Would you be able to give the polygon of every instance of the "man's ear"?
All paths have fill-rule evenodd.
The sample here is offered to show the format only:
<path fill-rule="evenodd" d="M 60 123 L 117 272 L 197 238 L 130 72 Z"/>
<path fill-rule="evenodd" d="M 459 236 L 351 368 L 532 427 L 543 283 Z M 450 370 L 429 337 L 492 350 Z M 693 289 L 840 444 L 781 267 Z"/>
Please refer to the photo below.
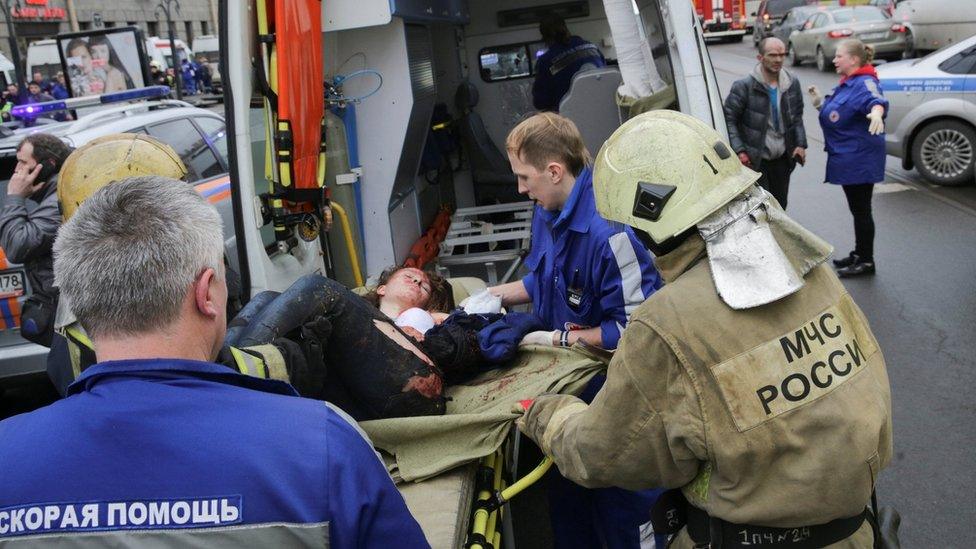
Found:
<path fill-rule="evenodd" d="M 552 183 L 556 184 L 561 181 L 566 171 L 565 167 L 561 163 L 557 162 L 550 162 L 546 167 L 546 174 L 550 179 Z"/>
<path fill-rule="evenodd" d="M 208 268 L 194 281 L 194 294 L 196 309 L 203 315 L 211 318 L 215 318 L 220 314 L 215 295 L 215 285 L 217 282 L 217 275 L 213 268 Z"/>
<path fill-rule="evenodd" d="M 386 291 L 386 285 L 381 285 L 376 287 L 375 292 L 377 295 L 381 297 L 385 295 Z"/>

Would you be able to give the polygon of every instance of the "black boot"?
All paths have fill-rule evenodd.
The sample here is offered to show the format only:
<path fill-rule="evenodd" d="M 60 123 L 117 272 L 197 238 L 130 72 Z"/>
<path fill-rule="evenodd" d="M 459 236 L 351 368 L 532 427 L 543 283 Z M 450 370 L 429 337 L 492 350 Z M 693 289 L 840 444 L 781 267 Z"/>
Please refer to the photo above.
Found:
<path fill-rule="evenodd" d="M 871 275 L 875 274 L 876 269 L 874 261 L 863 261 L 858 258 L 855 262 L 845 267 L 838 269 L 837 273 L 839 277 L 852 277 L 864 275 Z"/>
<path fill-rule="evenodd" d="M 852 265 L 858 261 L 858 255 L 852 251 L 847 257 L 840 259 L 834 259 L 833 264 L 837 267 L 847 267 Z"/>

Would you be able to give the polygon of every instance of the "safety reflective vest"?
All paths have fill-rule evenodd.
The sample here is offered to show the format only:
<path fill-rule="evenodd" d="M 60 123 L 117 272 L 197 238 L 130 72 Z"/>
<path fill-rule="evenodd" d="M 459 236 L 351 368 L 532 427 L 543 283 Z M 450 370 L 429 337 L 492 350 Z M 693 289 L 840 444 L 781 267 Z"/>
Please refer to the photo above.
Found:
<path fill-rule="evenodd" d="M 224 364 L 236 369 L 242 374 L 263 379 L 273 379 L 288 382 L 288 377 L 285 359 L 276 346 L 269 344 L 241 348 L 229 347 L 230 353 L 233 358 L 233 364 Z M 79 323 L 75 322 L 62 328 L 61 333 L 67 339 L 69 356 L 74 380 L 78 378 L 83 371 L 97 362 L 93 343 Z"/>

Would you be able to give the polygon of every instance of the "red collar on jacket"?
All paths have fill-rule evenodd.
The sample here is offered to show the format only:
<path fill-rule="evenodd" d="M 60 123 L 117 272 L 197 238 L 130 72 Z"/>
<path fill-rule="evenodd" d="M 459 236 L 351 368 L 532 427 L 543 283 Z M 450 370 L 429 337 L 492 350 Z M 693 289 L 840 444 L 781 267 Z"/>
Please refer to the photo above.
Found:
<path fill-rule="evenodd" d="M 870 65 L 864 65 L 849 75 L 843 76 L 840 80 L 840 84 L 842 84 L 849 79 L 856 76 L 865 75 L 870 76 L 877 80 L 878 76 L 874 66 Z"/>

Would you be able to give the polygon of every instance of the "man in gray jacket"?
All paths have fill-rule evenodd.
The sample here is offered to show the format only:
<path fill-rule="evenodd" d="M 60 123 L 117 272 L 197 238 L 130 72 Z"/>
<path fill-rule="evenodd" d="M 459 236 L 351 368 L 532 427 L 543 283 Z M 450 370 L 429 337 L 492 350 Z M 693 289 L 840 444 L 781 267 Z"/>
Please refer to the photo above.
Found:
<path fill-rule="evenodd" d="M 7 185 L 7 195 L 0 210 L 0 245 L 9 261 L 24 264 L 32 293 L 23 306 L 21 318 L 21 334 L 33 342 L 49 346 L 53 332 L 53 317 L 58 294 L 53 286 L 52 248 L 61 220 L 57 194 L 57 174 L 72 149 L 57 137 L 49 134 L 37 133 L 24 138 L 18 146 L 16 167 Z M 37 206 L 29 210 L 27 200 L 35 202 Z"/>
<path fill-rule="evenodd" d="M 758 64 L 750 75 L 735 82 L 724 104 L 724 109 L 731 145 L 744 165 L 763 174 L 758 184 L 773 195 L 784 209 L 786 208 L 790 176 L 796 163 L 804 165 L 807 143 L 802 117 L 803 105 L 801 86 L 796 76 L 783 68 L 786 52 L 785 46 L 781 40 L 771 37 L 763 40 L 759 47 Z"/>

